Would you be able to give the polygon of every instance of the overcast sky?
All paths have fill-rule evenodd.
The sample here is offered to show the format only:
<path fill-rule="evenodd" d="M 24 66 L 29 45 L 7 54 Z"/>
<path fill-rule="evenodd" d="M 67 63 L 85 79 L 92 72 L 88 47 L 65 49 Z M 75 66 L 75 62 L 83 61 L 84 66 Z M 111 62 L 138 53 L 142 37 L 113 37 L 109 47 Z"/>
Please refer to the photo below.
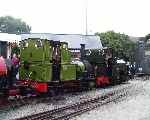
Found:
<path fill-rule="evenodd" d="M 110 30 L 115 30 L 113 31 L 124 33 L 133 36 L 143 36 L 150 33 L 150 9 L 149 5 L 150 1 L 148 0 L 0 0 L 0 16 L 9 15 L 22 19 L 30 25 L 32 26 L 32 32 L 59 33 L 68 33 L 85 34 L 85 12 L 86 4 L 87 2 L 88 30 L 88 34 L 92 34 L 96 32 L 104 32 Z"/>

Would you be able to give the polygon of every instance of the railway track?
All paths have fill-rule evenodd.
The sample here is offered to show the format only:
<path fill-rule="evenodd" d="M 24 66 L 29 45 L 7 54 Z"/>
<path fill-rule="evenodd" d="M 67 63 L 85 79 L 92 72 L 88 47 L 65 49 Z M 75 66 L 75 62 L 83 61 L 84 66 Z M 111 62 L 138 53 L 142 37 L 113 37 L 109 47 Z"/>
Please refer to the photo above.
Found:
<path fill-rule="evenodd" d="M 17 120 L 66 120 L 70 118 L 74 117 L 83 113 L 91 110 L 101 106 L 107 104 L 111 102 L 114 102 L 120 99 L 121 97 L 121 99 L 126 96 L 129 92 L 132 85 L 125 87 L 124 88 L 112 91 L 104 95 L 99 96 L 92 98 L 84 100 L 81 101 L 73 104 L 58 108 L 44 112 L 35 114 L 34 115 L 30 115 L 22 118 L 14 119 Z"/>
<path fill-rule="evenodd" d="M 47 97 L 49 96 L 42 97 L 38 97 L 34 96 L 36 97 L 28 97 L 20 98 L 20 97 L 8 100 L 9 99 L 4 99 L 3 102 L 0 102 L 0 112 L 10 111 L 8 110 L 11 109 L 16 109 L 22 106 L 29 105 L 30 103 L 30 105 L 38 103 L 50 103 L 50 102 L 55 100 L 56 98 L 57 100 L 61 99 L 60 96 L 56 97 L 57 96 L 53 97 Z M 77 92 L 72 94 L 80 95 L 85 94 L 84 92 L 88 92 L 86 91 L 85 90 L 82 94 L 82 92 Z M 1 97 L 0 99 L 2 100 Z M 69 96 L 69 93 L 68 94 Z"/>
<path fill-rule="evenodd" d="M 37 97 L 33 97 L 31 98 L 32 97 L 28 98 L 16 99 L 11 100 L 7 100 L 3 103 L 1 103 L 0 108 L 0 112 L 5 112 L 10 110 L 11 109 L 16 109 L 22 106 L 28 105 L 41 103 L 45 102 L 49 102 L 51 98 L 49 97 L 41 97 L 43 98 Z"/>

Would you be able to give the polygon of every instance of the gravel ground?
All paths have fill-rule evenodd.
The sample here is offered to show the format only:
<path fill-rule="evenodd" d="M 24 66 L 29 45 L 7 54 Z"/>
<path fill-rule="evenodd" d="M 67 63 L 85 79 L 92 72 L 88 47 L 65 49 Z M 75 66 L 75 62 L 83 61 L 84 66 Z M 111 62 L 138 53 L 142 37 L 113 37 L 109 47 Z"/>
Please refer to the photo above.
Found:
<path fill-rule="evenodd" d="M 0 115 L 0 120 L 10 120 L 12 119 L 21 117 L 45 111 L 53 109 L 57 107 L 59 107 L 74 103 L 84 99 L 91 97 L 100 96 L 98 95 L 104 94 L 113 90 L 133 84 L 133 86 L 136 85 L 134 86 L 140 85 L 140 87 L 142 82 L 142 84 L 146 82 L 144 82 L 136 80 L 132 80 L 134 81 L 129 81 L 129 83 L 120 85 L 107 88 L 103 89 L 98 89 L 86 92 L 77 93 L 72 95 L 72 94 L 63 95 L 63 96 L 56 98 L 52 100 L 51 99 L 49 103 L 42 103 L 27 105 L 23 106 L 19 108 L 8 110 L 10 111 L 1 112 Z M 111 120 L 111 118 L 107 118 L 107 115 L 108 113 L 101 113 L 108 109 L 108 111 L 107 112 L 111 111 L 111 109 L 109 110 L 108 108 L 104 108 L 104 110 L 100 109 L 101 110 L 91 111 L 91 112 L 87 114 L 83 114 L 82 116 L 74 118 L 77 119 L 97 119 L 93 116 L 99 115 L 100 112 L 101 114 L 101 115 L 99 119 L 96 120 L 98 120 L 106 117 L 107 120 Z M 120 103 L 117 105 L 112 104 L 110 107 L 111 108 L 116 106 L 117 107 Z M 113 112 L 115 110 L 113 109 L 112 109 Z M 150 87 L 150 82 L 149 85 Z M 120 120 L 119 118 L 118 120 Z M 118 108 L 117 109 L 118 111 Z"/>
<path fill-rule="evenodd" d="M 141 85 L 140 90 L 137 91 L 136 94 L 132 95 L 133 96 L 128 97 L 124 100 L 116 103 L 109 103 L 109 104 L 104 106 L 100 108 L 98 108 L 94 110 L 87 113 L 85 113 L 80 116 L 74 118 L 71 120 L 150 120 L 150 81 L 139 81 L 142 86 Z"/>

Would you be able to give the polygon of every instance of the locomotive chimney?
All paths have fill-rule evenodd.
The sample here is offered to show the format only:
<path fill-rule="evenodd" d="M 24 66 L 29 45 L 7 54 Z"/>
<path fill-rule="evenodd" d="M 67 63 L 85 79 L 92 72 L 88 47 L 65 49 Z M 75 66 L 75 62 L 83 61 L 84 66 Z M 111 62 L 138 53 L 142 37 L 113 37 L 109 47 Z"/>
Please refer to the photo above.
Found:
<path fill-rule="evenodd" d="M 84 60 L 86 55 L 85 54 L 85 44 L 80 44 L 81 46 L 80 52 L 81 54 L 81 60 Z"/>

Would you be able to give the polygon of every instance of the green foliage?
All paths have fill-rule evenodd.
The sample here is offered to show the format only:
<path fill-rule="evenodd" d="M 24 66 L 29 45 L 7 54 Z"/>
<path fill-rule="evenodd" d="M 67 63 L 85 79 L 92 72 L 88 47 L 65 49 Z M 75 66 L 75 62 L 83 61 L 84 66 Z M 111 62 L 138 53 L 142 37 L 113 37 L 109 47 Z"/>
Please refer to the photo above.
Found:
<path fill-rule="evenodd" d="M 150 38 L 150 34 L 147 34 L 145 37 L 144 43 L 145 42 L 147 42 Z"/>
<path fill-rule="evenodd" d="M 128 35 L 123 34 L 119 33 L 115 33 L 114 31 L 107 31 L 109 32 L 100 33 L 96 33 L 96 35 L 100 36 L 100 37 L 103 47 L 109 47 L 113 48 L 114 52 L 114 55 L 119 58 L 121 58 L 127 61 L 129 60 L 129 61 L 133 62 L 135 59 L 135 43 L 131 41 Z"/>
<path fill-rule="evenodd" d="M 10 16 L 3 16 L 5 17 L 0 17 L 0 32 L 9 33 L 14 34 L 29 33 L 30 33 L 31 29 L 31 27 L 25 23 L 25 22 L 20 19 L 17 19 Z"/>

